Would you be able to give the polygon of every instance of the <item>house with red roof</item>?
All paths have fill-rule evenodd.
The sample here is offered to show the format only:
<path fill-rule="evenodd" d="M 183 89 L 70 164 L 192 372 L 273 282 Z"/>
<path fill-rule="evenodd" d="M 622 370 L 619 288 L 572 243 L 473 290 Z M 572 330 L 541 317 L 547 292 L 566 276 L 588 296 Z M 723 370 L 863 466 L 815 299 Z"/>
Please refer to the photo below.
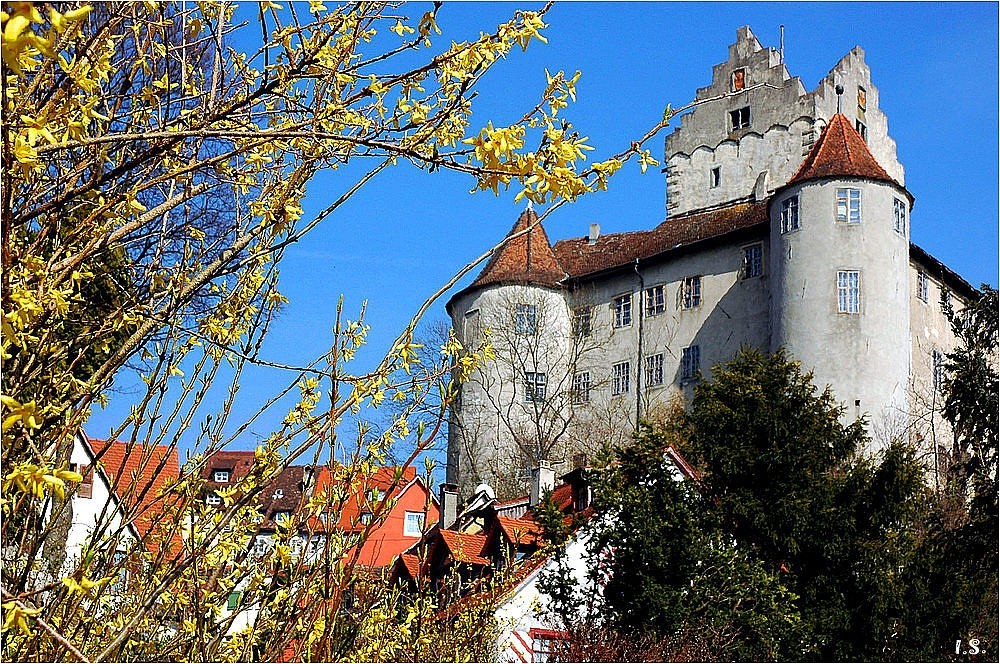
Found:
<path fill-rule="evenodd" d="M 710 83 L 695 92 L 695 103 L 677 119 L 664 144 L 665 217 L 630 222 L 639 229 L 605 234 L 594 222 L 578 236 L 551 241 L 538 213 L 529 208 L 521 214 L 479 275 L 446 303 L 457 338 L 469 349 L 479 346 L 487 329 L 494 357 L 464 383 L 451 411 L 447 480 L 468 497 L 477 483 L 489 482 L 503 499 L 527 490 L 527 470 L 545 459 L 567 472 L 573 454 L 630 434 L 642 419 L 673 403 L 692 399 L 694 386 L 747 345 L 770 352 L 783 348 L 811 372 L 818 387 L 829 385 L 844 408 L 845 423 L 864 417 L 874 431 L 907 433 L 914 441 L 931 440 L 929 426 L 943 426 L 934 392 L 939 388 L 942 358 L 958 344 L 939 302 L 948 297 L 957 311 L 978 292 L 967 281 L 911 241 L 913 201 L 863 49 L 854 47 L 812 91 L 788 71 L 780 50 L 763 47 L 748 27 L 741 27 L 724 61 L 711 68 Z"/>

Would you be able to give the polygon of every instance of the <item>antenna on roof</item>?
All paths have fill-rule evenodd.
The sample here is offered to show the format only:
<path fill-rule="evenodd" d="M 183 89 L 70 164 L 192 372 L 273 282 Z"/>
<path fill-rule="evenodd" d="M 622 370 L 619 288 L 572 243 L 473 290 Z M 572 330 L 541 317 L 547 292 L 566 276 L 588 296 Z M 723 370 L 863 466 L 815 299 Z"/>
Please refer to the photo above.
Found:
<path fill-rule="evenodd" d="M 837 95 L 837 113 L 840 114 L 841 112 L 841 107 L 842 95 L 844 91 L 844 87 L 840 84 L 835 85 L 835 91 Z"/>
<path fill-rule="evenodd" d="M 780 37 L 779 40 L 779 59 L 780 63 L 784 64 L 784 30 L 785 26 L 781 23 L 779 26 Z"/>

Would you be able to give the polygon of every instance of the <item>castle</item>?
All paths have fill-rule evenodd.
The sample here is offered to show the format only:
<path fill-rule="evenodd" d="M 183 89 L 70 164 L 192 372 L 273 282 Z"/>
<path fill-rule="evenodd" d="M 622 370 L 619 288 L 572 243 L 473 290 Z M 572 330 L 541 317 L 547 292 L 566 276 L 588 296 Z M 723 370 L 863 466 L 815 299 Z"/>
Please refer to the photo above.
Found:
<path fill-rule="evenodd" d="M 589 236 L 550 242 L 534 211 L 526 210 L 475 281 L 452 297 L 446 306 L 458 338 L 474 348 L 487 332 L 496 357 L 464 385 L 450 415 L 447 480 L 467 494 L 473 485 L 488 481 L 501 494 L 521 490 L 531 469 L 543 463 L 568 470 L 575 452 L 591 450 L 603 441 L 627 438 L 638 421 L 679 397 L 690 398 L 693 385 L 745 345 L 772 351 L 782 347 L 814 373 L 817 385 L 831 385 L 848 421 L 867 416 L 875 445 L 893 435 L 908 435 L 937 452 L 942 432 L 938 391 L 944 354 L 956 343 L 939 301 L 952 296 L 958 310 L 977 290 L 909 239 L 912 202 L 862 49 L 856 47 L 810 92 L 786 70 L 780 51 L 762 47 L 748 27 L 742 27 L 726 61 L 714 66 L 711 85 L 697 90 L 695 106 L 665 140 L 666 219 L 651 230 L 602 235 L 592 223 Z"/>

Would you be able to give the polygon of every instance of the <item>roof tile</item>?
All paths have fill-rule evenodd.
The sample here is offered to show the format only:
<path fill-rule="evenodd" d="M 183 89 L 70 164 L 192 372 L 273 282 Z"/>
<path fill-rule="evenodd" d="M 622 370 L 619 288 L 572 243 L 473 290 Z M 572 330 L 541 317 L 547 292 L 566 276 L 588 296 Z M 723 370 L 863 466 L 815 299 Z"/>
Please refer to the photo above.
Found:
<path fill-rule="evenodd" d="M 861 177 L 889 182 L 899 185 L 878 163 L 868 148 L 864 140 L 843 114 L 838 113 L 833 116 L 812 148 L 795 175 L 788 181 L 787 185 L 814 179 L 845 176 Z"/>
<path fill-rule="evenodd" d="M 547 235 L 535 212 L 529 209 L 523 212 L 507 235 L 508 239 L 494 254 L 471 287 L 510 283 L 532 284 L 555 287 L 565 276 L 565 272 L 557 260 Z"/>

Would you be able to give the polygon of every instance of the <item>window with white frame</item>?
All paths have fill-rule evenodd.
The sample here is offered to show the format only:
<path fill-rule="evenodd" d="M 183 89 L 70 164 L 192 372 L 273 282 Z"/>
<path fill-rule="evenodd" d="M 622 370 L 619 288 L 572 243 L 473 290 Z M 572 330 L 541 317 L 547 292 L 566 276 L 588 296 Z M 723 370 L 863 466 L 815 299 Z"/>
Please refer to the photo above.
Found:
<path fill-rule="evenodd" d="M 590 402 L 591 381 L 591 375 L 589 371 L 574 373 L 573 382 L 573 391 L 572 395 L 574 403 L 579 404 Z"/>
<path fill-rule="evenodd" d="M 663 384 L 663 352 L 645 357 L 645 378 L 646 386 L 657 386 Z"/>
<path fill-rule="evenodd" d="M 783 201 L 781 205 L 780 226 L 780 232 L 783 234 L 796 230 L 800 227 L 798 196 L 793 196 Z"/>
<path fill-rule="evenodd" d="M 630 326 L 632 321 L 632 295 L 629 293 L 615 297 L 612 304 L 613 312 L 613 324 L 615 328 L 618 328 Z"/>
<path fill-rule="evenodd" d="M 741 248 L 741 258 L 740 279 L 746 279 L 760 277 L 763 273 L 763 245 L 759 243 L 751 245 Z"/>
<path fill-rule="evenodd" d="M 544 401 L 546 392 L 546 374 L 541 372 L 525 372 L 524 389 L 524 402 L 539 402 Z"/>
<path fill-rule="evenodd" d="M 592 307 L 588 306 L 583 306 L 573 309 L 572 330 L 575 338 L 579 339 L 587 337 L 591 334 L 592 324 Z"/>
<path fill-rule="evenodd" d="M 612 394 L 617 395 L 629 392 L 630 386 L 630 367 L 628 362 L 623 362 L 612 365 Z"/>
<path fill-rule="evenodd" d="M 423 531 L 424 519 L 424 514 L 421 512 L 406 512 L 404 526 L 404 536 L 409 537 L 420 537 Z"/>
<path fill-rule="evenodd" d="M 661 284 L 650 287 L 644 290 L 644 312 L 646 316 L 655 316 L 664 313 L 665 309 L 664 286 Z"/>
<path fill-rule="evenodd" d="M 701 303 L 701 295 L 702 279 L 700 275 L 685 278 L 682 282 L 680 292 L 680 308 L 685 310 L 699 307 Z"/>
<path fill-rule="evenodd" d="M 855 270 L 844 270 L 837 273 L 838 309 L 838 313 L 856 314 L 860 313 L 860 272 Z"/>
<path fill-rule="evenodd" d="M 681 378 L 684 380 L 690 380 L 698 377 L 700 370 L 700 346 L 694 345 L 682 349 L 681 368 Z"/>
<path fill-rule="evenodd" d="M 213 470 L 213 481 L 219 483 L 227 483 L 230 481 L 231 471 L 226 469 Z"/>
<path fill-rule="evenodd" d="M 736 130 L 750 127 L 751 121 L 751 110 L 749 105 L 741 108 L 733 110 L 729 112 L 730 126 L 730 131 L 736 131 Z"/>
<path fill-rule="evenodd" d="M 932 352 L 933 387 L 935 391 L 939 391 L 942 389 L 944 381 L 944 356 L 940 351 L 935 349 Z"/>
<path fill-rule="evenodd" d="M 366 526 L 371 523 L 374 514 L 370 511 L 363 511 L 360 515 L 360 520 L 361 524 Z"/>
<path fill-rule="evenodd" d="M 213 492 L 206 495 L 206 504 L 213 506 L 218 506 L 223 503 L 222 498 L 218 495 Z"/>
<path fill-rule="evenodd" d="M 836 188 L 836 222 L 849 223 L 853 224 L 861 222 L 861 190 L 856 188 Z"/>
<path fill-rule="evenodd" d="M 917 276 L 917 294 L 919 299 L 924 302 L 928 302 L 929 281 L 927 273 L 923 271 L 918 271 Z"/>
<path fill-rule="evenodd" d="M 537 305 L 520 303 L 515 305 L 515 333 L 521 335 L 535 335 L 537 328 Z"/>
<path fill-rule="evenodd" d="M 894 197 L 894 231 L 905 236 L 906 232 L 906 224 L 907 208 L 906 203 L 902 200 Z"/>

